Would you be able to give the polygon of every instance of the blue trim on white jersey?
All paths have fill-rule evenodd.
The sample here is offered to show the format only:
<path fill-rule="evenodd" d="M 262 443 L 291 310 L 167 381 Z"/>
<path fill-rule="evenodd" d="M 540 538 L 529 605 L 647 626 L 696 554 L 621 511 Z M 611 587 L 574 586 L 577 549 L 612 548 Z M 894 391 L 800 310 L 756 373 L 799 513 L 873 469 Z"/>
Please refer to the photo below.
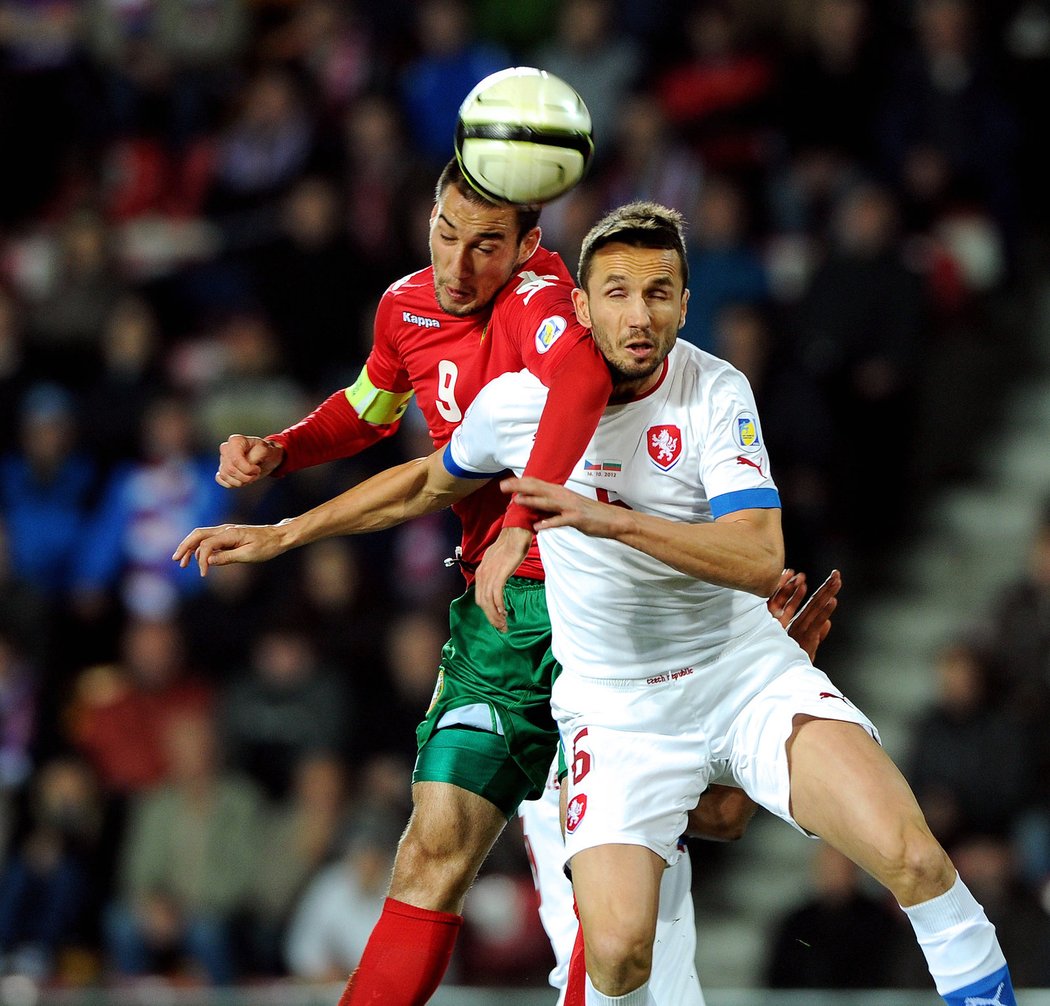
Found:
<path fill-rule="evenodd" d="M 962 988 L 949 992 L 942 993 L 942 997 L 949 1006 L 966 1006 L 966 1004 L 994 1004 L 994 1006 L 1016 1006 L 1016 1000 L 1010 974 L 1007 966 L 1003 966 L 991 975 L 977 980 Z"/>
<path fill-rule="evenodd" d="M 767 509 L 782 508 L 778 490 L 770 488 L 752 488 L 743 490 L 733 491 L 716 496 L 709 501 L 713 516 L 717 518 L 736 511 L 746 509 Z"/>
<path fill-rule="evenodd" d="M 502 469 L 496 472 L 478 472 L 465 469 L 459 466 L 454 459 L 451 452 L 451 444 L 447 444 L 443 454 L 443 460 L 444 466 L 447 472 L 457 478 L 468 479 L 490 479 L 499 474 L 507 469 Z"/>

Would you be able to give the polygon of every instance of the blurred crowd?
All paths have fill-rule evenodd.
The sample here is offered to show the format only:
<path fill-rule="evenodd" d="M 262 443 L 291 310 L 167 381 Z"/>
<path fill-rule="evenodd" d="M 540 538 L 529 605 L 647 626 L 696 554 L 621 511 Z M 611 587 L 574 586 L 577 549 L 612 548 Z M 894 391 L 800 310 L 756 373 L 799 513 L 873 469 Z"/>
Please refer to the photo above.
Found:
<path fill-rule="evenodd" d="M 593 113 L 597 154 L 586 181 L 543 211 L 544 240 L 574 268 L 580 237 L 604 209 L 637 197 L 677 206 L 688 217 L 692 300 L 683 337 L 736 363 L 753 384 L 784 504 L 789 564 L 817 575 L 836 564 L 857 588 L 878 579 L 876 558 L 899 538 L 911 507 L 936 485 L 968 477 L 972 442 L 994 415 L 996 393 L 1025 356 L 1015 308 L 1035 282 L 1050 216 L 1041 125 L 1050 76 L 1050 7 L 1040 0 L 980 4 L 959 0 L 529 0 L 386 0 L 0 0 L 0 970 L 71 985 L 157 973 L 220 984 L 266 976 L 340 981 L 355 963 L 378 910 L 407 805 L 415 726 L 427 706 L 459 572 L 442 564 L 456 544 L 455 521 L 440 515 L 382 535 L 322 542 L 264 566 L 179 571 L 169 554 L 191 527 L 231 520 L 266 522 L 299 512 L 389 464 L 430 451 L 418 414 L 365 456 L 237 491 L 214 484 L 218 444 L 231 433 L 276 433 L 356 375 L 370 347 L 373 306 L 388 283 L 428 262 L 427 225 L 436 175 L 449 157 L 457 104 L 479 78 L 511 64 L 540 65 L 575 85 Z M 941 699 L 918 730 L 911 778 L 940 837 L 956 847 L 979 844 L 970 861 L 1046 920 L 1050 871 L 1050 762 L 1043 728 L 1050 705 L 1050 530 L 1031 577 L 997 607 L 995 645 L 951 647 L 936 660 Z M 471 895 L 456 977 L 469 982 L 541 981 L 548 962 L 523 854 L 510 836 Z"/>

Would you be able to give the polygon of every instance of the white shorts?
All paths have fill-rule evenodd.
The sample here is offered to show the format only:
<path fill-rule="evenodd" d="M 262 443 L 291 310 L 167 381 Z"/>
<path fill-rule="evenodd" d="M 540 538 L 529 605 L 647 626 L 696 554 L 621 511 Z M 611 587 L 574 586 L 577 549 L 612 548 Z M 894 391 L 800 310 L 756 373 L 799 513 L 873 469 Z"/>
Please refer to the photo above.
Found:
<path fill-rule="evenodd" d="M 565 670 L 555 683 L 551 700 L 569 765 L 565 844 L 567 860 L 583 849 L 606 844 L 644 845 L 672 864 L 679 858 L 678 837 L 685 831 L 687 814 L 712 779 L 738 784 L 754 801 L 798 828 L 789 811 L 790 794 L 786 745 L 796 713 L 858 723 L 879 739 L 873 724 L 809 660 L 773 619 L 735 642 L 714 661 L 643 679 L 591 678 Z"/>
<path fill-rule="evenodd" d="M 550 975 L 550 983 L 559 993 L 558 1005 L 563 1004 L 569 963 L 578 925 L 572 903 L 572 888 L 563 871 L 564 846 L 559 819 L 559 788 L 555 777 L 557 761 L 542 798 L 523 802 L 519 809 L 535 883 L 540 900 L 540 918 L 551 944 L 556 964 Z M 689 858 L 686 854 L 665 871 L 662 879 L 650 987 L 657 1002 L 686 1006 L 705 1006 L 696 971 L 696 930 L 691 892 L 691 870 Z"/>

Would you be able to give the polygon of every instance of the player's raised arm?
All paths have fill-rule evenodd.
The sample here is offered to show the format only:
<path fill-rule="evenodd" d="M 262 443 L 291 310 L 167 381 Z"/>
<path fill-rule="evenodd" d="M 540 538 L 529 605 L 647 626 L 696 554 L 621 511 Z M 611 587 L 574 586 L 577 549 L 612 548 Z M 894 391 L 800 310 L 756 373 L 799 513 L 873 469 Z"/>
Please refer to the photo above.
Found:
<path fill-rule="evenodd" d="M 445 469 L 440 451 L 428 457 L 414 460 L 382 472 L 336 497 L 301 515 L 273 525 L 226 525 L 196 529 L 184 538 L 171 557 L 185 568 L 195 557 L 203 576 L 209 567 L 241 562 L 263 562 L 291 549 L 326 537 L 357 534 L 386 529 L 416 517 L 442 509 L 465 497 L 483 484 L 484 479 L 456 477 Z"/>

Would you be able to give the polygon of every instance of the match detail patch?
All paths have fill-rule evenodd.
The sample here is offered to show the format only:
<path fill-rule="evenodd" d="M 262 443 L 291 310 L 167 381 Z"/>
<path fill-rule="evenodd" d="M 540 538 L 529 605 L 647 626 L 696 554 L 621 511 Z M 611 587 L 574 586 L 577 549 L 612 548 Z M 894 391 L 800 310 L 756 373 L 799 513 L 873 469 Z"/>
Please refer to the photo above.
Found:
<path fill-rule="evenodd" d="M 754 414 L 748 411 L 742 411 L 735 416 L 733 432 L 737 443 L 744 451 L 758 451 L 761 447 L 757 422 Z"/>
<path fill-rule="evenodd" d="M 546 353 L 567 328 L 567 320 L 563 317 L 556 314 L 543 320 L 537 330 L 535 335 L 537 352 L 541 354 Z"/>

